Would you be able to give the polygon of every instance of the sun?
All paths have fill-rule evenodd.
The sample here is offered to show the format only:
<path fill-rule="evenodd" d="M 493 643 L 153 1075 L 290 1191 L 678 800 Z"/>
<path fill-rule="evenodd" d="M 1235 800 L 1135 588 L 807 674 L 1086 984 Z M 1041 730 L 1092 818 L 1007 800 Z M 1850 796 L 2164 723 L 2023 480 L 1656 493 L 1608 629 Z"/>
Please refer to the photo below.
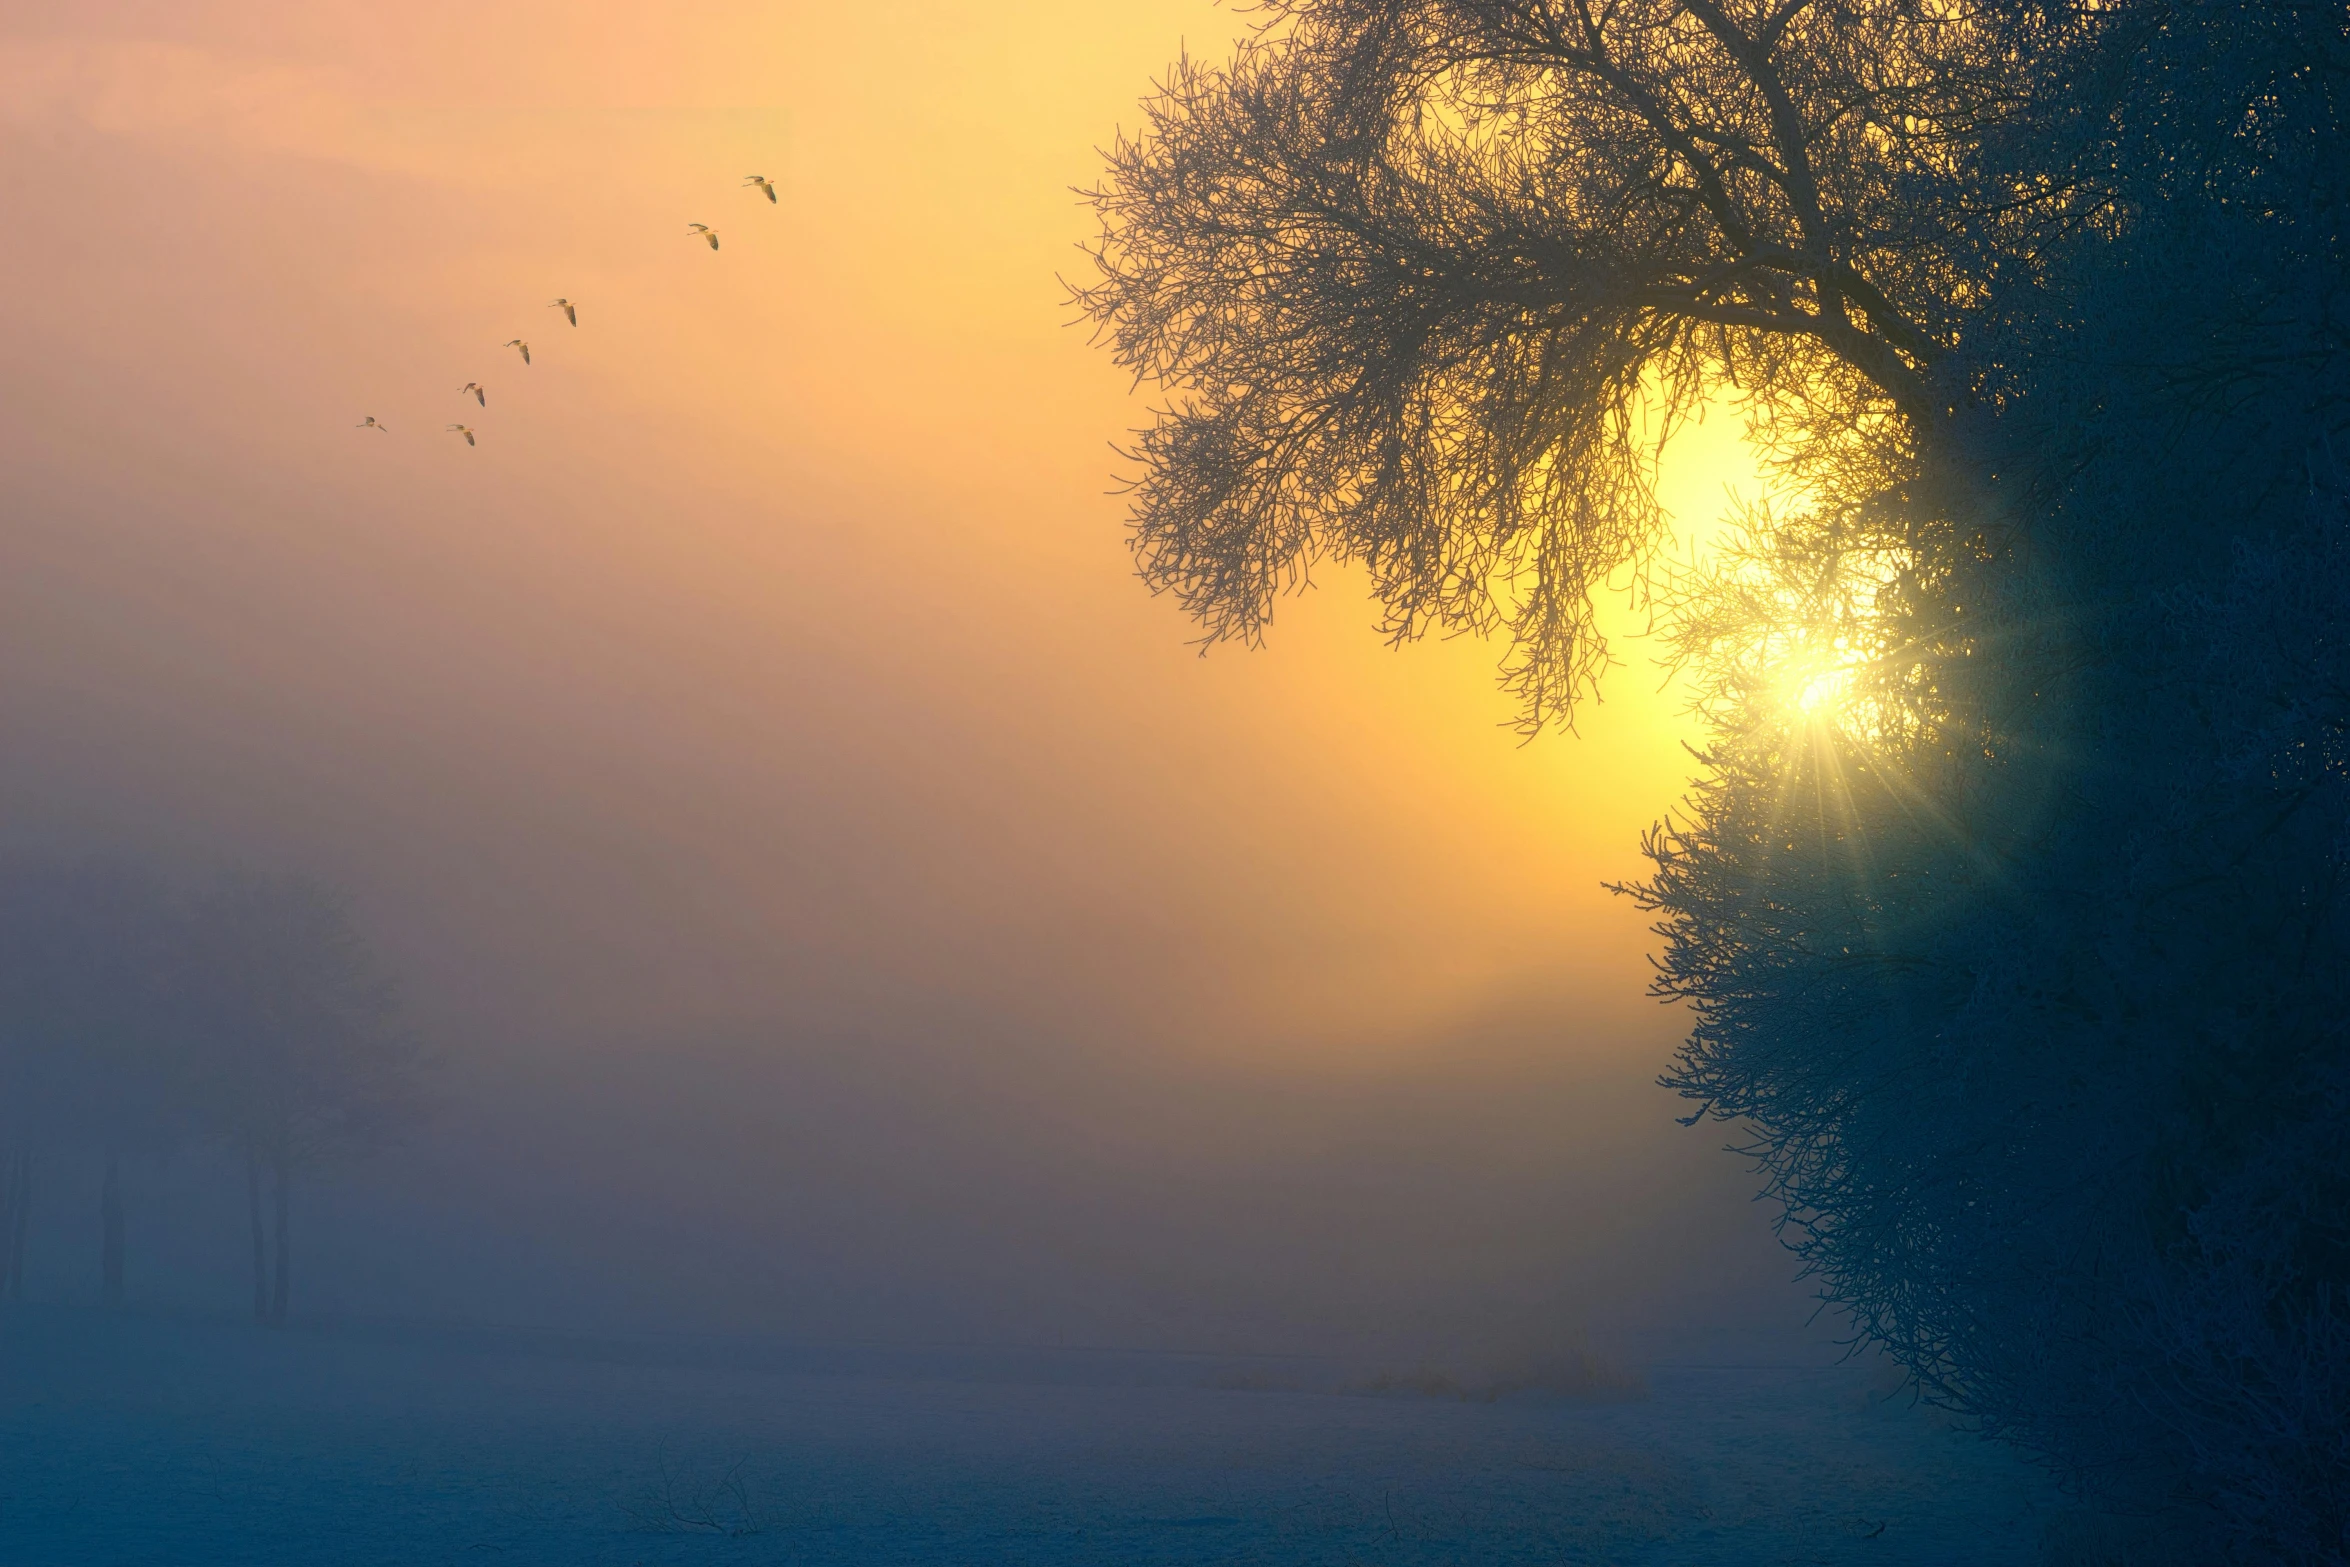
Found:
<path fill-rule="evenodd" d="M 1787 718 L 1805 726 L 1840 725 L 1850 712 L 1856 698 L 1854 658 L 1840 639 L 1806 639 L 1788 653 L 1771 679 L 1775 704 Z"/>
<path fill-rule="evenodd" d="M 1793 681 L 1788 695 L 1788 705 L 1808 719 L 1831 719 L 1850 696 L 1852 685 L 1851 670 L 1843 668 L 1824 668 L 1802 675 Z"/>

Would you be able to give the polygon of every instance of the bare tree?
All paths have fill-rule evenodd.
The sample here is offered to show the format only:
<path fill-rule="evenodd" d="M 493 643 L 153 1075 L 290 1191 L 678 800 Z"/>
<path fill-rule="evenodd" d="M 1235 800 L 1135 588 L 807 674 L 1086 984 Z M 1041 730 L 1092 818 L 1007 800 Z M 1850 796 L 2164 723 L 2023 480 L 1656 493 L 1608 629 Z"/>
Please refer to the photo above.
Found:
<path fill-rule="evenodd" d="M 0 1105 L 12 1154 L 0 1203 L 1 1280 L 12 1297 L 21 1297 L 37 1143 L 56 1151 L 79 1144 L 104 1160 L 99 1256 L 102 1297 L 112 1306 L 123 1300 L 127 1244 L 122 1162 L 127 1153 L 156 1149 L 170 1138 L 175 1117 L 172 1091 L 181 1043 L 166 982 L 174 919 L 162 881 L 134 867 L 106 862 L 22 859 L 0 868 Z"/>
<path fill-rule="evenodd" d="M 312 881 L 226 875 L 191 900 L 181 981 L 201 1043 L 194 1096 L 207 1125 L 244 1165 L 252 1248 L 253 1309 L 257 1321 L 283 1326 L 291 1306 L 292 1190 L 298 1175 L 325 1160 L 370 1149 L 408 1126 L 420 1111 L 418 1048 L 399 1023 L 396 988 L 353 926 L 341 897 Z M 264 1181 L 271 1211 L 264 1222 Z"/>
<path fill-rule="evenodd" d="M 1962 354 L 1983 319 L 2037 286 L 2054 251 L 2103 211 L 2106 194 L 2076 174 L 2009 167 L 2064 24 L 1983 7 L 1910 0 L 1634 0 L 1602 6 L 1546 0 L 1275 0 L 1269 27 L 1224 67 L 1180 62 L 1091 198 L 1102 220 L 1097 279 L 1073 291 L 1120 362 L 1172 395 L 1136 450 L 1135 548 L 1145 578 L 1200 618 L 1210 640 L 1259 638 L 1279 592 L 1325 556 L 1367 567 L 1399 639 L 1438 625 L 1512 634 L 1509 678 L 1530 729 L 1567 712 L 1609 658 L 1592 620 L 1591 591 L 1658 535 L 1652 460 L 1678 423 L 1725 388 L 1744 398 L 1783 461 L 1819 479 L 1853 443 L 1878 443 L 1912 464 L 1962 440 L 1952 426 L 1992 394 L 1995 368 Z"/>

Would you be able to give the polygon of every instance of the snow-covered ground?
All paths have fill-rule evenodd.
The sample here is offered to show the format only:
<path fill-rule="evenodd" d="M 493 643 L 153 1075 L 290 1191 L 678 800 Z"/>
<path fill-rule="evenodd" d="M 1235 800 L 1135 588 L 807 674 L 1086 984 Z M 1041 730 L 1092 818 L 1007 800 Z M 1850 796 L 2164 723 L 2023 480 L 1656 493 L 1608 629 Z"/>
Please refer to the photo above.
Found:
<path fill-rule="evenodd" d="M 1516 1396 L 1489 1403 L 1294 1388 L 1344 1385 L 1313 1365 L 1069 1352 L 819 1352 L 409 1329 L 256 1331 L 240 1323 L 16 1310 L 0 1316 L 0 1561 L 11 1567 L 311 1564 L 1230 1563 L 1978 1564 L 2033 1561 L 2056 1500 L 2041 1480 L 2005 1454 L 1875 1391 L 1867 1370 L 1659 1367 L 1644 1399 L 1592 1405 Z"/>

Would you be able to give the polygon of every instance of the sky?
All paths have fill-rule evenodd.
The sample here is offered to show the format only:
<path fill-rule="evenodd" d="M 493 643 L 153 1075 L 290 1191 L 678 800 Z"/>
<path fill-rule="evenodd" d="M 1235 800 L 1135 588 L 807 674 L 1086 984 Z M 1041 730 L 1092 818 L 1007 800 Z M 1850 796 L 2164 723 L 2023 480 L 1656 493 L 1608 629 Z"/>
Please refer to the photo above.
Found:
<path fill-rule="evenodd" d="M 1682 788 L 1691 732 L 1628 603 L 1610 610 L 1627 661 L 1573 733 L 1518 744 L 1490 643 L 1382 644 L 1361 579 L 1330 569 L 1278 612 L 1267 648 L 1213 650 L 1131 574 L 1115 445 L 1148 408 L 1066 303 L 1091 223 L 1073 192 L 1175 53 L 1224 54 L 1249 18 L 1209 3 L 569 4 L 119 3 L 0 10 L 0 393 L 0 841 L 312 872 L 347 887 L 444 1064 L 449 1110 L 406 1201 L 350 1198 L 379 1235 L 420 1228 L 471 1260 L 395 1280 L 350 1245 L 320 1263 L 351 1297 L 532 1313 L 582 1302 L 820 1334 L 891 1309 L 908 1331 L 1011 1331 L 1062 1311 L 1065 1332 L 1172 1340 L 1491 1307 L 1653 1318 L 1666 1297 L 1702 1317 L 1783 1269 L 1714 1134 L 1670 1135 L 1673 1014 L 1648 999 L 1644 919 L 1602 884 L 1639 875 L 1638 837 Z M 1663 490 L 1688 540 L 1752 474 L 1724 417 L 1675 450 Z M 1688 1264 L 1692 1236 L 1733 1260 Z"/>

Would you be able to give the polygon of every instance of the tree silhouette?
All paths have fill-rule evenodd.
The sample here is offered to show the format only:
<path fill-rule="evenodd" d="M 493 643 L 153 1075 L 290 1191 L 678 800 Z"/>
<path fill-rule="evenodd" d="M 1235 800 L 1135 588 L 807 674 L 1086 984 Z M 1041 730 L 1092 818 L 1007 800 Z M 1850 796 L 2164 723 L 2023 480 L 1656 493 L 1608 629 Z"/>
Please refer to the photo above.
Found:
<path fill-rule="evenodd" d="M 185 1058 L 169 982 L 176 928 L 168 890 L 157 878 L 132 866 L 94 861 L 20 859 L 0 867 L 0 1111 L 7 1129 L 5 1251 L 0 1276 L 12 1298 L 20 1298 L 36 1153 L 88 1147 L 105 1161 L 100 1218 L 101 1286 L 108 1304 L 122 1303 L 126 1262 L 125 1205 L 120 1165 L 126 1153 L 154 1151 L 170 1141 L 180 1121 L 173 1090 Z"/>
<path fill-rule="evenodd" d="M 2030 108 L 2021 61 L 2061 44 L 2061 25 L 1927 5 L 1657 0 L 1595 8 L 1540 0 L 1399 4 L 1376 0 L 1296 0 L 1228 66 L 1180 63 L 1091 198 L 1102 219 L 1097 279 L 1074 293 L 1120 362 L 1175 395 L 1139 442 L 1134 544 L 1146 580 L 1175 594 L 1215 638 L 1257 639 L 1281 590 L 1323 556 L 1365 565 L 1400 637 L 1437 625 L 1512 633 L 1510 677 L 1531 728 L 1566 712 L 1608 659 L 1591 614 L 1591 589 L 1656 538 L 1653 456 L 1678 423 L 1726 386 L 1743 398 L 1799 477 L 1819 477 L 1851 441 L 1888 442 L 1908 456 L 1954 444 L 1989 367 L 1957 361 L 1977 318 L 2031 287 L 2106 201 L 2092 180 L 2035 178 L 2009 167 Z"/>
<path fill-rule="evenodd" d="M 1280 592 L 1325 558 L 1366 567 L 1397 638 L 1439 627 L 1510 633 L 1509 680 L 1530 730 L 1567 712 L 1607 662 L 1590 597 L 1655 541 L 1654 454 L 1707 398 L 1735 404 L 1773 464 L 1776 496 L 1705 571 L 1658 582 L 1709 733 L 1695 793 L 1650 840 L 1666 993 L 1691 1003 L 1697 1025 L 1668 1080 L 1745 1134 L 1810 1274 L 1923 1388 L 2118 1504 L 2168 1510 L 2184 1558 L 2340 1562 L 2350 1538 L 2350 1035 L 2350 496 L 2338 455 L 2350 449 L 2350 16 L 2337 4 L 1849 4 L 1828 0 L 1290 0 L 1228 66 L 1178 65 L 1096 191 L 1098 277 L 1074 291 L 1118 360 L 1166 396 L 1135 448 L 1134 545 L 1141 571 L 1220 639 L 1261 637 Z"/>
<path fill-rule="evenodd" d="M 406 1128 L 421 1111 L 418 1047 L 399 1025 L 396 990 L 352 925 L 340 897 L 316 883 L 294 878 L 224 876 L 191 899 L 181 981 L 199 1042 L 193 1101 L 204 1122 L 244 1163 L 251 1235 L 253 1308 L 256 1320 L 283 1326 L 291 1299 L 292 1189 L 298 1174 L 328 1159 L 365 1150 Z M 269 1187 L 270 1222 L 264 1226 L 264 1179 Z"/>

